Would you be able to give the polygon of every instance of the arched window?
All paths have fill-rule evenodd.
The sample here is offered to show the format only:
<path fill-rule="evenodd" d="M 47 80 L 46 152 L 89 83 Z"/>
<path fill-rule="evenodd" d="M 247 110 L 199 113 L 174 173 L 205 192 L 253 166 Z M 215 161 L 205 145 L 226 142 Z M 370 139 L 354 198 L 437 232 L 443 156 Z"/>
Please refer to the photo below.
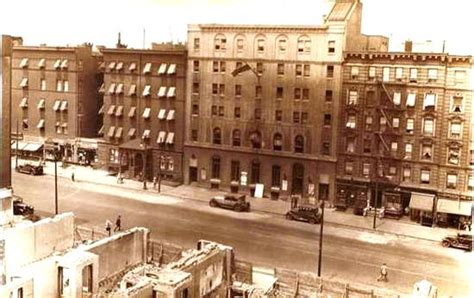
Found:
<path fill-rule="evenodd" d="M 245 48 L 246 39 L 244 35 L 238 34 L 234 39 L 234 54 L 243 53 Z"/>
<path fill-rule="evenodd" d="M 221 129 L 217 127 L 218 128 L 214 128 L 213 133 L 213 144 L 221 144 Z"/>
<path fill-rule="evenodd" d="M 241 146 L 241 134 L 240 130 L 236 129 L 235 129 L 232 134 L 232 145 L 235 146 Z"/>
<path fill-rule="evenodd" d="M 282 135 L 280 133 L 276 133 L 273 138 L 273 150 L 277 151 L 281 151 L 282 149 Z"/>
<path fill-rule="evenodd" d="M 294 151 L 297 153 L 303 153 L 304 151 L 304 139 L 302 135 L 298 135 L 295 137 L 294 144 Z"/>
<path fill-rule="evenodd" d="M 311 39 L 307 36 L 302 36 L 298 38 L 297 45 L 297 51 L 299 54 L 306 53 L 304 54 L 309 54 L 311 51 Z"/>
<path fill-rule="evenodd" d="M 288 40 L 288 38 L 284 35 L 279 35 L 276 39 L 276 53 L 283 53 L 287 52 Z"/>
<path fill-rule="evenodd" d="M 250 134 L 250 139 L 252 146 L 252 148 L 257 149 L 263 148 L 262 147 L 262 139 L 261 134 L 259 131 L 255 131 Z"/>
<path fill-rule="evenodd" d="M 211 172 L 211 178 L 218 179 L 220 179 L 220 157 L 218 156 L 214 156 L 212 157 Z"/>
<path fill-rule="evenodd" d="M 217 35 L 216 35 L 214 43 L 214 49 L 217 51 L 225 51 L 226 49 L 226 38 L 223 34 L 219 34 Z"/>
<path fill-rule="evenodd" d="M 257 54 L 261 54 L 265 52 L 265 49 L 266 39 L 264 35 L 257 35 L 255 39 L 255 53 Z"/>

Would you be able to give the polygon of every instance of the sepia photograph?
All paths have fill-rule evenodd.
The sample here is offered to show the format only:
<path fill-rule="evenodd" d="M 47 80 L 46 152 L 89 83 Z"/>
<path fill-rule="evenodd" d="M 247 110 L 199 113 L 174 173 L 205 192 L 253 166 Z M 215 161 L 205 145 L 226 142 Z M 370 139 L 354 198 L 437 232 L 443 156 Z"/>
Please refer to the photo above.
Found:
<path fill-rule="evenodd" d="M 5 0 L 0 5 L 0 298 L 281 298 L 441 298 L 474 297 L 474 269 L 472 220 L 474 213 L 474 39 L 470 33 L 474 11 L 474 2 L 461 0 L 119 0 Z"/>

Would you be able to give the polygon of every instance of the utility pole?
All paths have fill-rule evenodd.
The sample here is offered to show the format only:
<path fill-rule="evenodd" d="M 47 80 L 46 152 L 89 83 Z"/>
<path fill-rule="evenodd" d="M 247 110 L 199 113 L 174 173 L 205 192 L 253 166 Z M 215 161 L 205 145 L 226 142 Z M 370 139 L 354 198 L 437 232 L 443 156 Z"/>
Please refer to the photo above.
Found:
<path fill-rule="evenodd" d="M 19 123 L 17 118 L 16 123 L 16 146 L 15 163 L 15 169 L 18 169 L 18 158 L 19 150 L 19 146 L 18 141 L 19 143 Z"/>
<path fill-rule="evenodd" d="M 376 221 L 377 211 L 378 193 L 378 178 L 376 174 L 375 188 L 374 205 L 374 210 L 373 225 L 373 229 L 376 230 Z"/>
<path fill-rule="evenodd" d="M 321 214 L 320 233 L 319 238 L 319 246 L 318 265 L 318 277 L 321 277 L 322 258 L 322 254 L 323 238 L 323 234 L 324 218 L 324 214 L 325 200 L 322 200 L 322 206 L 321 204 L 322 209 Z"/>
<path fill-rule="evenodd" d="M 57 216 L 58 212 L 58 195 L 57 178 L 57 162 L 59 153 L 57 148 L 56 147 L 54 151 L 54 155 L 55 173 L 55 213 Z"/>
<path fill-rule="evenodd" d="M 146 190 L 147 190 L 146 179 L 146 172 L 147 154 L 147 145 L 145 139 L 143 142 L 144 146 L 143 161 L 143 171 L 142 169 L 143 174 L 142 179 L 143 177 L 143 189 Z"/>

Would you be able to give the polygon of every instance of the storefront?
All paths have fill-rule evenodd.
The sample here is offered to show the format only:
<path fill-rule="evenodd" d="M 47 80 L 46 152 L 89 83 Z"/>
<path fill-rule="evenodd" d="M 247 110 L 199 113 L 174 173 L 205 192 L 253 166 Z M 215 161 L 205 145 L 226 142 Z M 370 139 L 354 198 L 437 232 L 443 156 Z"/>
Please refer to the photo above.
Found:
<path fill-rule="evenodd" d="M 25 141 L 14 141 L 11 146 L 12 152 L 12 154 L 17 154 L 19 158 L 26 159 L 33 159 L 35 160 L 43 158 L 43 150 L 42 152 L 43 144 L 41 143 Z"/>
<path fill-rule="evenodd" d="M 94 139 L 77 138 L 75 144 L 75 151 L 76 159 L 78 164 L 88 166 L 98 162 L 98 157 L 97 153 L 98 147 L 98 140 Z"/>
<path fill-rule="evenodd" d="M 435 195 L 431 194 L 421 193 L 412 192 L 409 205 L 410 211 L 410 219 L 419 223 L 425 226 L 433 226 L 433 213 L 434 199 Z"/>
<path fill-rule="evenodd" d="M 441 227 L 448 227 L 460 229 L 465 229 L 465 225 L 472 220 L 472 201 L 468 200 L 456 200 L 444 198 L 438 198 L 436 208 L 437 215 L 436 217 L 437 225 Z"/>

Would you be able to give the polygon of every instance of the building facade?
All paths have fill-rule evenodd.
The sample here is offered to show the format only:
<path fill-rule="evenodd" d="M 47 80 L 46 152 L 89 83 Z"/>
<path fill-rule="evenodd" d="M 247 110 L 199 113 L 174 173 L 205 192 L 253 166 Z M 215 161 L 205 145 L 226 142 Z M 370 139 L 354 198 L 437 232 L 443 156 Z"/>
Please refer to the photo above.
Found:
<path fill-rule="evenodd" d="M 347 48 L 362 50 L 386 50 L 388 39 L 381 37 L 369 37 L 360 34 L 360 17 L 362 5 L 359 1 L 337 1 L 322 26 L 207 25 L 188 25 L 188 55 L 184 177 L 185 183 L 197 183 L 208 187 L 230 189 L 234 191 L 249 191 L 253 195 L 258 184 L 268 196 L 276 197 L 285 194 L 297 194 L 310 197 L 329 198 L 334 193 L 337 129 L 341 80 L 342 51 Z"/>
<path fill-rule="evenodd" d="M 401 52 L 379 53 L 347 52 L 344 56 L 342 96 L 340 114 L 337 173 L 337 191 L 355 199 L 362 194 L 368 194 L 371 206 L 379 207 L 400 204 L 402 209 L 410 208 L 411 219 L 432 224 L 432 219 L 440 224 L 456 225 L 471 213 L 473 178 L 470 166 L 471 159 L 470 144 L 472 129 L 472 90 L 470 84 L 472 57 L 443 54 Z"/>
<path fill-rule="evenodd" d="M 155 176 L 166 180 L 178 182 L 182 182 L 182 170 L 185 86 L 186 48 L 182 45 L 161 44 L 150 50 L 142 50 L 121 48 L 101 50 L 105 67 L 104 74 L 104 83 L 100 91 L 104 93 L 103 104 L 99 112 L 103 118 L 103 127 L 99 130 L 103 135 L 105 142 L 101 150 L 100 159 L 109 170 L 119 173 L 125 177 L 152 180 Z"/>
<path fill-rule="evenodd" d="M 77 141 L 78 138 L 92 138 L 96 136 L 97 110 L 95 76 L 97 69 L 97 65 L 92 55 L 92 45 L 85 44 L 77 47 L 17 46 L 13 47 L 12 58 L 12 88 L 12 133 L 17 136 L 18 142 L 12 145 L 12 149 L 20 153 L 36 155 L 51 159 L 55 148 L 60 148 L 59 153 L 65 162 L 78 162 L 79 157 L 78 150 L 80 146 Z"/>

